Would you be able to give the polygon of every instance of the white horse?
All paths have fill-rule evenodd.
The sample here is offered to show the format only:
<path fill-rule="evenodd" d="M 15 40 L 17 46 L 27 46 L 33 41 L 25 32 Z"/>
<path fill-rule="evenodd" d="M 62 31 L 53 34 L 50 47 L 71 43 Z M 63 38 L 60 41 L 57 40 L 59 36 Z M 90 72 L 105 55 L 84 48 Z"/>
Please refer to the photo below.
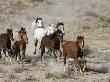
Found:
<path fill-rule="evenodd" d="M 46 35 L 50 35 L 54 32 L 55 28 L 54 29 L 53 24 L 48 26 L 46 29 L 44 28 L 43 23 L 41 18 L 37 18 L 32 24 L 32 28 L 34 31 L 34 35 L 33 36 L 35 48 L 34 54 L 36 54 L 37 48 L 39 50 L 42 38 L 42 37 Z"/>

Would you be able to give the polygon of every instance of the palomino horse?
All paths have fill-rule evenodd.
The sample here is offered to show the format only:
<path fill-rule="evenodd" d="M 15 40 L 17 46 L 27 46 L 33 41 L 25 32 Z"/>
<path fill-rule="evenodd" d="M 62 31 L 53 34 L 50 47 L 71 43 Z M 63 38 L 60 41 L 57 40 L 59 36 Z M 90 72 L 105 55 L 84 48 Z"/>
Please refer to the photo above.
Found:
<path fill-rule="evenodd" d="M 11 49 L 11 39 L 13 39 L 13 34 L 12 29 L 7 29 L 7 32 L 3 34 L 0 35 L 0 54 L 1 56 L 1 51 L 3 51 L 3 53 L 5 56 L 6 58 L 6 62 L 7 60 L 7 58 L 8 56 L 11 57 L 11 53 L 10 55 Z M 8 52 L 8 55 L 7 57 L 6 52 Z"/>
<path fill-rule="evenodd" d="M 78 36 L 77 39 L 78 40 L 74 42 L 72 41 L 61 40 L 63 39 L 61 37 L 60 40 L 62 44 L 63 49 L 64 61 L 64 71 L 65 71 L 66 57 L 68 56 L 72 58 L 74 58 L 74 60 L 75 66 L 80 73 L 82 73 L 82 70 L 78 60 L 78 57 L 82 58 L 83 56 L 82 50 L 84 46 L 84 37 L 82 36 Z"/>
<path fill-rule="evenodd" d="M 57 50 L 59 51 L 60 47 L 60 41 L 58 37 L 58 36 L 62 36 L 63 35 L 62 31 L 58 30 L 53 33 L 54 34 L 49 35 L 45 35 L 42 39 L 40 49 L 41 47 L 41 60 L 42 62 L 42 57 L 45 52 L 45 48 L 49 49 L 51 52 L 49 55 L 51 56 L 52 51 L 57 62 L 57 57 L 55 53 L 56 49 Z"/>
<path fill-rule="evenodd" d="M 47 35 L 51 35 L 54 31 L 54 29 L 53 24 L 48 26 L 46 29 L 43 27 L 43 23 L 41 21 L 43 20 L 41 18 L 37 18 L 35 22 L 36 25 L 33 24 L 32 26 L 36 26 L 34 29 L 34 35 L 33 36 L 35 48 L 34 54 L 36 54 L 37 48 L 39 50 L 41 42 L 43 36 Z"/>
<path fill-rule="evenodd" d="M 15 55 L 17 60 L 22 59 L 26 58 L 25 57 L 26 45 L 27 43 L 28 45 L 28 39 L 25 28 L 21 28 L 20 31 L 13 33 L 14 38 L 13 39 L 11 42 L 12 42 L 12 53 L 14 57 Z M 22 56 L 21 57 L 20 50 L 22 52 Z M 16 37 L 16 38 L 15 39 L 15 37 Z M 18 57 L 19 57 L 19 58 L 18 59 Z"/>

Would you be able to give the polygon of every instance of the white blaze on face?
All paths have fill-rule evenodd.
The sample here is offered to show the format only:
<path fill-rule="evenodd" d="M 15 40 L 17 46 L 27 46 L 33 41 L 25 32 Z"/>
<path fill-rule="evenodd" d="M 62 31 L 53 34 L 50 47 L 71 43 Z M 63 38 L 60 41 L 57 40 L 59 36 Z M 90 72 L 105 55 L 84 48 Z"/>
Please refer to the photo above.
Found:
<path fill-rule="evenodd" d="M 64 31 L 64 27 L 65 26 L 61 25 L 57 28 L 62 31 L 63 35 L 65 32 Z"/>
<path fill-rule="evenodd" d="M 54 30 L 55 30 L 53 26 L 53 25 L 54 24 L 50 25 L 49 26 L 47 29 L 47 35 L 49 35 L 53 34 Z"/>
<path fill-rule="evenodd" d="M 43 23 L 42 20 L 38 20 L 36 24 L 38 28 L 39 27 L 43 27 Z"/>
<path fill-rule="evenodd" d="M 81 41 L 79 44 L 80 48 L 83 49 L 84 43 L 84 41 Z"/>
<path fill-rule="evenodd" d="M 82 41 L 82 48 L 83 50 L 84 42 L 84 41 Z"/>

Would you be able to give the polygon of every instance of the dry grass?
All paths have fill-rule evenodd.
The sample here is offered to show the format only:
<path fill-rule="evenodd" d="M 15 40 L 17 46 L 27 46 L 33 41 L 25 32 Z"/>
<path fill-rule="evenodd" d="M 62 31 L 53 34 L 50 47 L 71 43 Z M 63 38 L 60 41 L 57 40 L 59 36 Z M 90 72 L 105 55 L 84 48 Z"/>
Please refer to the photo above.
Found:
<path fill-rule="evenodd" d="M 25 70 L 24 66 L 17 66 L 19 67 L 15 67 L 14 70 L 15 73 L 21 73 Z"/>
<path fill-rule="evenodd" d="M 13 28 L 15 29 L 19 27 L 17 26 L 26 26 L 26 29 L 29 35 L 29 40 L 32 39 L 32 34 L 30 34 L 30 30 L 31 24 L 36 17 L 42 17 L 44 21 L 46 24 L 50 23 L 54 23 L 59 21 L 63 21 L 65 25 L 65 34 L 66 32 L 65 38 L 69 40 L 76 40 L 77 35 L 84 35 L 85 39 L 85 54 L 87 58 L 89 58 L 94 61 L 102 61 L 102 60 L 106 61 L 110 61 L 109 52 L 108 52 L 101 50 L 101 52 L 100 53 L 100 48 L 109 48 L 110 40 L 109 42 L 110 18 L 110 1 L 108 0 L 60 0 L 0 0 L 0 32 L 4 31 L 4 28 Z M 0 73 L 5 75 L 8 77 L 3 76 L 4 79 L 10 80 L 6 82 L 15 82 L 17 81 L 13 81 L 18 78 L 21 79 L 21 82 L 30 82 L 41 81 L 41 79 L 43 79 L 42 81 L 50 79 L 56 79 L 58 80 L 65 79 L 61 82 L 71 82 L 71 80 L 67 81 L 68 79 L 65 80 L 66 77 L 65 74 L 54 72 L 56 73 L 53 73 L 49 72 L 45 74 L 49 69 L 49 65 L 47 63 L 43 62 L 39 62 L 39 59 L 29 58 L 27 58 L 27 59 L 23 61 L 25 67 L 21 66 L 17 66 L 15 65 L 12 70 L 12 72 L 6 72 L 1 66 L 0 69 Z M 91 82 L 96 81 L 97 78 L 101 78 L 96 73 L 96 75 L 90 72 L 86 75 L 86 71 L 84 76 L 80 78 L 78 77 L 79 81 L 80 79 L 82 80 L 78 82 Z M 0 62 L 0 64 L 2 64 L 6 66 L 5 68 L 7 69 L 11 68 L 12 65 L 13 67 L 13 63 L 4 62 Z M 31 55 L 32 45 L 34 44 L 29 44 L 28 48 L 27 46 L 28 55 Z M 108 77 L 109 75 L 102 74 L 101 77 L 102 78 Z M 41 77 L 42 78 L 37 78 L 37 76 Z M 27 67 L 30 70 L 26 70 Z M 86 81 L 84 79 L 90 79 Z M 74 73 L 71 72 L 71 69 L 70 71 L 73 75 Z M 45 75 L 44 76 L 44 77 L 41 76 Z M 92 80 L 92 81 L 89 80 L 93 79 Z M 7 67 L 10 66 L 9 68 Z M 23 79 L 20 78 L 22 77 Z M 0 80 L 1 82 L 1 77 Z"/>
<path fill-rule="evenodd" d="M 65 74 L 60 73 L 56 72 L 52 73 L 46 73 L 45 76 L 46 79 L 54 78 L 55 79 L 62 79 L 66 78 Z"/>

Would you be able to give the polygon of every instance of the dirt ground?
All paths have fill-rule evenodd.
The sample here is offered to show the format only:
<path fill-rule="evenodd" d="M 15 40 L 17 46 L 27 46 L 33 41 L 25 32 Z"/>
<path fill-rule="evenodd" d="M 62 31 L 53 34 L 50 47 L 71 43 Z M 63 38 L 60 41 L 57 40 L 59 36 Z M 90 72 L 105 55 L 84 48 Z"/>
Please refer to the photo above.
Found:
<path fill-rule="evenodd" d="M 5 32 L 7 28 L 13 28 L 13 31 L 16 31 L 20 29 L 20 27 L 26 27 L 26 30 L 29 38 L 29 42 L 27 46 L 26 54 L 26 58 L 23 63 L 19 63 L 14 60 L 14 58 L 12 62 L 5 62 L 4 59 L 1 59 L 0 64 L 0 82 L 110 82 L 110 34 L 110 1 L 108 0 L 21 0 L 6 0 L 8 1 L 1 0 L 0 3 L 0 32 L 3 33 Z M 53 57 L 52 62 L 49 61 L 51 61 L 48 54 L 45 54 L 43 58 L 43 62 L 41 62 L 39 57 L 41 53 L 37 53 L 36 55 L 33 54 L 34 48 L 33 39 L 31 30 L 31 26 L 32 22 L 38 17 L 42 17 L 44 24 L 45 28 L 50 24 L 54 23 L 54 25 L 59 21 L 64 22 L 65 26 L 65 33 L 64 39 L 68 40 L 72 40 L 75 41 L 77 36 L 82 34 L 85 38 L 85 55 L 87 62 L 87 67 L 88 69 L 82 74 L 75 74 L 72 70 L 68 77 L 63 71 L 63 58 L 57 62 L 56 63 Z"/>

